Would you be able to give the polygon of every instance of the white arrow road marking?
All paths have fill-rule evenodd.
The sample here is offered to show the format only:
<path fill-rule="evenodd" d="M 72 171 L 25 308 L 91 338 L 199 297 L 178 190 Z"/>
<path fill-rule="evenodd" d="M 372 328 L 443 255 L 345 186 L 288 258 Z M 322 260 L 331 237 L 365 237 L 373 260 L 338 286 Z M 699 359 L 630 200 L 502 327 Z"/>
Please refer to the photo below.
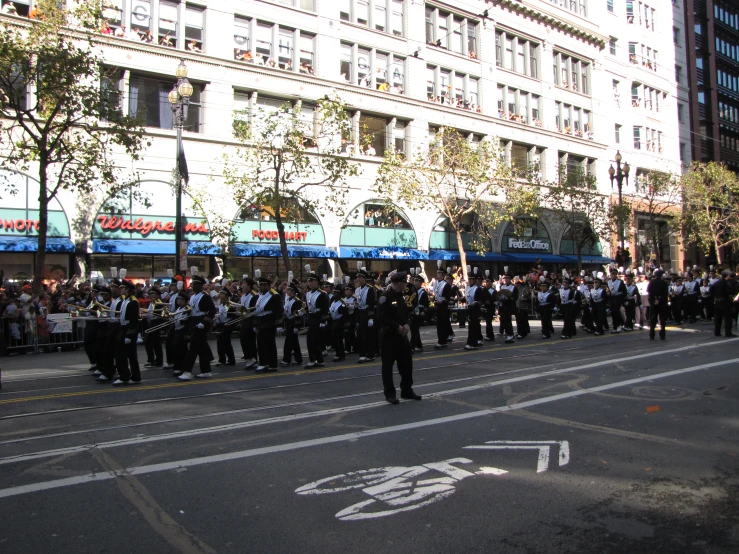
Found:
<path fill-rule="evenodd" d="M 488 441 L 483 445 L 475 445 L 463 447 L 465 449 L 488 450 L 539 450 L 537 469 L 537 473 L 542 473 L 548 469 L 549 464 L 551 445 L 559 445 L 559 466 L 567 465 L 569 463 L 570 455 L 569 445 L 568 441 Z"/>

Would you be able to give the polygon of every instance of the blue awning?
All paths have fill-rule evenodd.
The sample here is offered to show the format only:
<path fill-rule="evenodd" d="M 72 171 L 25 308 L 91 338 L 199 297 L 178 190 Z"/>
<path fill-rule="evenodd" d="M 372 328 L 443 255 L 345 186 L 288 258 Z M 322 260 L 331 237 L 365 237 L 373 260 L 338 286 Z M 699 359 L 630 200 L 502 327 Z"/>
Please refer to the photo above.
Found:
<path fill-rule="evenodd" d="M 38 241 L 37 237 L 15 237 L 7 236 L 5 237 L 0 237 L 0 251 L 7 252 L 37 252 L 38 248 Z M 46 252 L 51 253 L 75 253 L 75 247 L 72 241 L 68 238 L 47 238 Z"/>
<path fill-rule="evenodd" d="M 568 257 L 550 254 L 519 253 L 506 252 L 505 255 L 511 262 L 535 262 L 538 260 L 543 263 L 554 263 L 561 264 L 570 263 L 571 260 Z"/>
<path fill-rule="evenodd" d="M 476 252 L 466 252 L 466 259 L 469 261 L 511 261 L 511 259 L 505 255 L 499 253 L 487 252 L 483 255 L 481 255 Z M 433 249 L 429 251 L 429 260 L 459 260 L 460 258 L 459 252 L 456 250 Z"/>
<path fill-rule="evenodd" d="M 281 257 L 280 244 L 238 243 L 233 245 L 232 250 L 232 255 L 238 257 Z M 288 253 L 290 257 L 312 258 L 337 258 L 336 251 L 325 246 L 309 245 L 292 245 L 287 245 Z"/>
<path fill-rule="evenodd" d="M 601 256 L 582 255 L 582 264 L 596 264 L 600 265 L 611 264 L 615 263 L 615 260 L 613 259 Z M 568 260 L 572 263 L 577 263 L 577 256 L 567 255 Z"/>
<path fill-rule="evenodd" d="M 144 240 L 122 239 L 94 239 L 92 242 L 92 252 L 98 254 L 102 253 L 107 254 L 124 254 L 175 255 L 175 240 Z M 221 248 L 211 242 L 203 241 L 188 241 L 188 255 L 219 255 L 221 252 Z"/>
<path fill-rule="evenodd" d="M 343 246 L 339 248 L 339 258 L 360 259 L 396 259 L 425 260 L 429 259 L 429 254 L 425 252 L 415 249 L 395 246 L 379 247 L 345 247 Z"/>

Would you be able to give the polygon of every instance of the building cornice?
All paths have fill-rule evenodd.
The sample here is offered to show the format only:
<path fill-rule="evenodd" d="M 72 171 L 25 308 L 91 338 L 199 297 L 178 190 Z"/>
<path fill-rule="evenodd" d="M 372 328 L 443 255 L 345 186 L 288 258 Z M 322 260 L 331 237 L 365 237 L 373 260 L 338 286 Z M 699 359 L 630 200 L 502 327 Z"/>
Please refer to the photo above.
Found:
<path fill-rule="evenodd" d="M 493 6 L 499 6 L 553 28 L 564 32 L 596 46 L 601 49 L 605 49 L 609 37 L 594 32 L 580 25 L 562 20 L 558 15 L 540 8 L 535 8 L 528 6 L 524 0 L 492 0 Z"/>

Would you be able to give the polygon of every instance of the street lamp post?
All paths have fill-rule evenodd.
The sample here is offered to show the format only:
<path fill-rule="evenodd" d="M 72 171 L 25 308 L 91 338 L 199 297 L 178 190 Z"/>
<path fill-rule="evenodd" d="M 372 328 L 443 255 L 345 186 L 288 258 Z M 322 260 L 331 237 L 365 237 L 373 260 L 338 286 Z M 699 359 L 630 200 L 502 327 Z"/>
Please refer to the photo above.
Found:
<path fill-rule="evenodd" d="M 618 189 L 619 208 L 623 207 L 622 189 L 624 180 L 628 186 L 628 178 L 630 170 L 630 166 L 625 161 L 623 167 L 621 166 L 622 156 L 618 150 L 615 158 L 616 164 L 616 170 L 611 163 L 608 172 L 610 177 L 612 188 L 615 179 Z M 619 227 L 619 234 L 621 251 L 624 252 L 624 240 L 625 242 L 623 223 Z"/>
<path fill-rule="evenodd" d="M 187 117 L 189 101 L 194 89 L 187 78 L 188 70 L 182 59 L 176 69 L 177 82 L 168 95 L 173 115 L 173 125 L 177 131 L 176 158 L 176 179 L 177 183 L 176 200 L 175 233 L 175 273 L 184 277 L 187 266 L 180 263 L 180 257 L 183 239 L 182 202 L 182 181 L 183 177 L 181 164 L 182 148 L 182 129 Z"/>

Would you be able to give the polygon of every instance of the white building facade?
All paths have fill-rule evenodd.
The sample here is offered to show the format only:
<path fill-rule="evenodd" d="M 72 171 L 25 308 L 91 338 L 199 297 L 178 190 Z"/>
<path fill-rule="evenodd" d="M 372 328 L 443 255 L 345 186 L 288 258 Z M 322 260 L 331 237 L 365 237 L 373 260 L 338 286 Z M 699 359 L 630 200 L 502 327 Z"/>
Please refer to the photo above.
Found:
<path fill-rule="evenodd" d="M 308 118 L 317 100 L 335 92 L 345 101 L 356 128 L 365 127 L 374 135 L 372 155 L 356 155 L 363 174 L 351 179 L 346 218 L 313 215 L 291 227 L 291 256 L 331 276 L 350 271 L 359 260 L 374 272 L 441 259 L 455 264 L 454 247 L 437 214 L 398 206 L 389 225 L 371 188 L 385 148 L 392 147 L 410 152 L 429 141 L 438 126 L 454 127 L 474 141 L 493 136 L 503 143 L 510 164 L 539 163 L 544 180 L 555 180 L 560 164 L 596 174 L 603 195 L 613 193 L 607 171 L 618 149 L 632 168 L 632 176 L 651 169 L 679 171 L 678 93 L 670 1 L 654 0 L 654 7 L 621 0 L 469 0 L 452 2 L 409 0 L 115 0 L 109 15 L 112 34 L 98 37 L 111 77 L 108 87 L 117 92 L 125 112 L 144 114 L 152 145 L 136 168 L 153 206 L 122 205 L 119 213 L 109 212 L 104 197 L 91 204 L 70 196 L 60 195 L 58 211 L 64 214 L 77 261 L 86 273 L 107 273 L 109 267 L 127 267 L 132 278 L 164 277 L 174 265 L 174 203 L 170 183 L 175 163 L 176 141 L 167 94 L 175 83 L 174 69 L 184 58 L 194 90 L 183 134 L 192 189 L 207 190 L 209 208 L 237 221 L 237 247 L 225 266 L 233 275 L 252 274 L 256 267 L 269 274 L 286 275 L 275 250 L 275 225 L 259 207 L 234 205 L 222 180 L 222 155 L 235 146 L 231 132 L 234 110 L 276 107 L 285 101 L 298 102 Z M 494 271 L 523 269 L 539 258 L 544 264 L 572 266 L 574 253 L 564 230 L 545 215 L 533 222 L 525 237 L 513 237 L 506 225 L 490 230 L 489 253 L 472 258 L 471 264 Z M 189 265 L 196 265 L 206 274 L 222 270 L 206 219 L 185 200 Z M 597 265 L 612 256 L 611 237 L 601 237 L 601 246 L 585 256 Z M 640 15 L 627 16 L 627 4 Z M 71 272 L 74 259 L 71 255 L 66 271 Z M 139 40 L 150 31 L 151 42 Z"/>

